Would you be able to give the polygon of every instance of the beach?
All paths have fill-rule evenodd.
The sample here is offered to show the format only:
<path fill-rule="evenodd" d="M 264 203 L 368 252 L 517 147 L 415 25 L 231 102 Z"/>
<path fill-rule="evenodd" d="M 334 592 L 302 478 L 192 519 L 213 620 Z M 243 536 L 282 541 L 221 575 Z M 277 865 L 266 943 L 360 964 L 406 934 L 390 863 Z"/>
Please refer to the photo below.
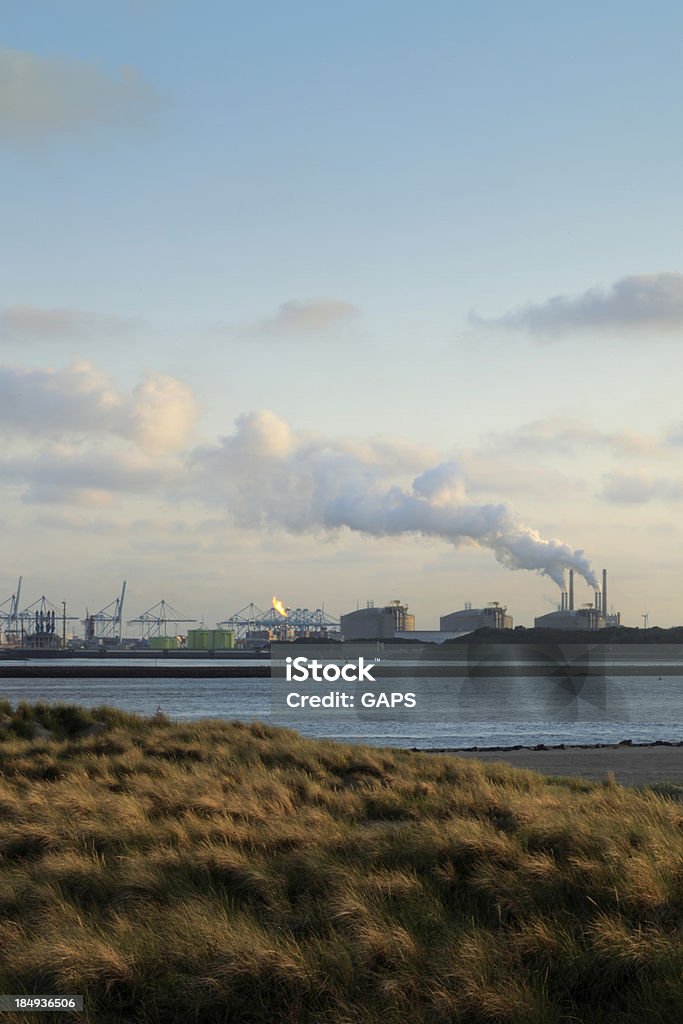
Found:
<path fill-rule="evenodd" d="M 543 749 L 451 750 L 439 752 L 491 762 L 503 762 L 518 768 L 527 768 L 545 775 L 578 776 L 595 781 L 602 780 L 609 772 L 613 772 L 617 782 L 626 785 L 644 785 L 665 782 L 683 783 L 683 745 L 672 745 L 661 743 L 642 745 L 624 743 L 612 746 L 574 747 L 568 746 Z"/>

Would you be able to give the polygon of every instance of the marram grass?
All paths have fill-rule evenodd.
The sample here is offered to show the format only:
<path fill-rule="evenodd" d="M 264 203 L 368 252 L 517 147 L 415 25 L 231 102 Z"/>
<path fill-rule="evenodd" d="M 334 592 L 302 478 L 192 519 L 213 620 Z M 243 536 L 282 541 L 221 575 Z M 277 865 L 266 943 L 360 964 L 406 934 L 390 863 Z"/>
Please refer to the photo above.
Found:
<path fill-rule="evenodd" d="M 639 1024 L 683 1021 L 683 804 L 670 796 L 575 780 L 547 780 L 531 772 L 445 756 L 310 741 L 284 729 L 213 721 L 183 725 L 128 716 L 114 710 L 0 704 L 0 993 L 84 994 L 86 1024 L 257 1022 L 297 1024 L 489 1024 Z M 99 734 L 78 738 L 93 719 L 107 725 Z M 32 737 L 39 722 L 55 739 Z M 8 1020 L 34 1022 L 35 1015 L 8 1014 Z M 66 1021 L 68 1014 L 42 1014 L 40 1019 Z"/>

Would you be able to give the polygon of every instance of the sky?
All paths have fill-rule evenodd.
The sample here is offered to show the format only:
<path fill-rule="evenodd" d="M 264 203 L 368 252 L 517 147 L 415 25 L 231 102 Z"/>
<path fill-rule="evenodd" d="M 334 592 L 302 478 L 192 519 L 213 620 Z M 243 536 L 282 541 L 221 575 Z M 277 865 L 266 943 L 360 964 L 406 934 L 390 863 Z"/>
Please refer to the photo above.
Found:
<path fill-rule="evenodd" d="M 342 613 L 368 601 L 406 601 L 424 630 L 458 607 L 501 601 L 520 625 L 555 607 L 567 568 L 578 570 L 577 603 L 592 601 L 593 573 L 610 570 L 609 601 L 627 625 L 683 624 L 683 402 L 683 268 L 681 249 L 683 137 L 677 127 L 683 92 L 683 8 L 674 3 L 408 2 L 202 2 L 135 0 L 97 4 L 6 0 L 0 41 L 0 154 L 3 273 L 0 279 L 0 494 L 3 519 L 0 605 L 22 577 L 25 603 L 44 596 L 77 617 L 107 605 L 128 580 L 126 618 L 165 599 L 185 615 L 212 624 L 250 603 L 267 608 L 274 593 L 288 605 Z"/>

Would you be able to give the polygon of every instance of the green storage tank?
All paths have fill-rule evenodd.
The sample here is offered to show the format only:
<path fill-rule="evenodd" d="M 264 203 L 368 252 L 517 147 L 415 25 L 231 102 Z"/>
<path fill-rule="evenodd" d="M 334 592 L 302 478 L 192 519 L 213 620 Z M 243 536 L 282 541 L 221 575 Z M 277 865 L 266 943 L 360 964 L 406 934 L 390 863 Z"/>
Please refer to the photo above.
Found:
<path fill-rule="evenodd" d="M 213 649 L 221 650 L 234 648 L 234 632 L 229 630 L 221 629 L 217 629 L 213 631 Z"/>
<path fill-rule="evenodd" d="M 234 631 L 221 629 L 194 629 L 188 631 L 187 638 L 187 648 L 191 650 L 221 650 L 234 648 Z"/>
<path fill-rule="evenodd" d="M 203 629 L 194 629 L 187 632 L 187 648 L 193 650 L 209 650 L 209 641 L 210 631 Z"/>
<path fill-rule="evenodd" d="M 163 637 L 159 636 L 150 638 L 149 645 L 152 650 L 170 650 L 178 648 L 178 638 L 174 636 L 170 637 L 165 636 Z"/>

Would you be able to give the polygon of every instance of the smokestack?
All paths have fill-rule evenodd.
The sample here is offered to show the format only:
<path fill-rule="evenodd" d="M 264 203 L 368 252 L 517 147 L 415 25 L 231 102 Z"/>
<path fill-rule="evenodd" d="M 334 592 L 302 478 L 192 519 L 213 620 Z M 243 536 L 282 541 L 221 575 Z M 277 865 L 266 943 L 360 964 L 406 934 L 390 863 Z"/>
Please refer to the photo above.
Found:
<path fill-rule="evenodd" d="M 607 597 L 607 570 L 603 568 L 602 575 L 602 604 L 603 614 L 606 620 L 608 614 Z"/>
<path fill-rule="evenodd" d="M 562 590 L 561 595 L 561 610 L 564 611 L 566 607 L 566 592 Z"/>
<path fill-rule="evenodd" d="M 570 568 L 569 573 L 569 610 L 572 611 L 574 610 L 574 570 Z"/>

